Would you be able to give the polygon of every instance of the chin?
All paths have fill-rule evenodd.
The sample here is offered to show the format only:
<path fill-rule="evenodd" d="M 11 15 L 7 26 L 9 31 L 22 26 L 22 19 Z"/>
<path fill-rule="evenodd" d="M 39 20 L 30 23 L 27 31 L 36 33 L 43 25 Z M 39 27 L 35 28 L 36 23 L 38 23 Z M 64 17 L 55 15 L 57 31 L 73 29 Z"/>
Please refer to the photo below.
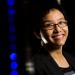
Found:
<path fill-rule="evenodd" d="M 55 40 L 51 38 L 49 38 L 50 43 L 51 43 L 53 44 L 51 45 L 62 46 L 65 44 L 66 40 L 67 39 L 61 39 Z"/>
<path fill-rule="evenodd" d="M 62 42 L 55 42 L 57 43 L 53 43 L 58 46 L 62 46 L 66 43 Z"/>

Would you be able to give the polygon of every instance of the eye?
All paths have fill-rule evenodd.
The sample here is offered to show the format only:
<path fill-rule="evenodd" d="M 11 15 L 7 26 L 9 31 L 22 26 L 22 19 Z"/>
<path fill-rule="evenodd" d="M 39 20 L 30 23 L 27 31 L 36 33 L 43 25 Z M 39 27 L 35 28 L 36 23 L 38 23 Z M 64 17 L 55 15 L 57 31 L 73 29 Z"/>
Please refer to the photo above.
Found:
<path fill-rule="evenodd" d="M 47 23 L 46 25 L 45 23 L 45 27 L 53 27 L 54 24 Z"/>
<path fill-rule="evenodd" d="M 44 22 L 44 25 L 51 26 L 49 25 L 53 25 L 53 23 L 49 22 Z"/>
<path fill-rule="evenodd" d="M 60 26 L 61 25 L 65 23 L 62 21 L 59 22 Z"/>
<path fill-rule="evenodd" d="M 67 21 L 60 21 L 59 24 L 62 25 L 67 24 Z"/>

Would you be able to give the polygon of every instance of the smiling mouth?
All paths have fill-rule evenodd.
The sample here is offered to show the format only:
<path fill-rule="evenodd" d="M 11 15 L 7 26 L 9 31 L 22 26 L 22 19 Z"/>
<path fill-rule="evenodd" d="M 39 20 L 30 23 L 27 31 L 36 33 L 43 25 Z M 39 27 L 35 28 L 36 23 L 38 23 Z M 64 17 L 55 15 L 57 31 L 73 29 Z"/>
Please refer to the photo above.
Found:
<path fill-rule="evenodd" d="M 54 39 L 58 39 L 58 40 L 63 38 L 64 35 L 62 34 L 58 35 L 55 35 L 51 37 Z"/>

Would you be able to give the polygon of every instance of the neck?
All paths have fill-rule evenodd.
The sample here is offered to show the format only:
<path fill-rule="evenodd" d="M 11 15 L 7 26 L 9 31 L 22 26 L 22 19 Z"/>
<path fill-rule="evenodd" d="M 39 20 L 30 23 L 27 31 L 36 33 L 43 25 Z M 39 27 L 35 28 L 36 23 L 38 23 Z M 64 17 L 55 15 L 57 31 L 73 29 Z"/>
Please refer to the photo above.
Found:
<path fill-rule="evenodd" d="M 64 56 L 62 52 L 62 47 L 61 47 L 57 49 L 56 49 L 51 52 L 49 50 L 49 53 L 50 55 L 57 64 L 58 66 L 64 68 L 68 68 L 69 67 L 69 63 L 68 62 Z"/>
<path fill-rule="evenodd" d="M 49 51 L 49 53 L 52 57 L 59 58 L 62 56 L 63 56 L 62 51 L 62 47 L 58 47 L 60 48 L 57 48 L 51 51 Z"/>
<path fill-rule="evenodd" d="M 57 55 L 61 54 L 62 56 L 62 46 L 57 46 L 59 47 L 56 47 L 52 49 L 50 49 L 48 50 L 50 54 L 57 54 Z"/>

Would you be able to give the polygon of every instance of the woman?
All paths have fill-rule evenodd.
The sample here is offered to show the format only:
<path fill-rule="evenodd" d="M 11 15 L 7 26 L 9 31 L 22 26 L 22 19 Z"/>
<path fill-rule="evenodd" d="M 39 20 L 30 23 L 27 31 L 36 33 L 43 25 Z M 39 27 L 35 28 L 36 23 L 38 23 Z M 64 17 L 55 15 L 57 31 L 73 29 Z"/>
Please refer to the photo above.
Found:
<path fill-rule="evenodd" d="M 34 65 L 35 71 L 35 75 L 75 75 L 75 60 L 74 56 L 72 56 L 64 51 L 63 48 L 64 45 L 67 39 L 69 30 L 68 27 L 67 18 L 63 10 L 59 5 L 55 5 L 51 6 L 47 5 L 45 10 L 44 6 L 41 8 L 40 6 L 40 11 L 38 11 L 35 17 L 38 23 L 37 24 L 35 20 L 35 24 L 39 25 L 37 26 L 39 27 L 35 26 L 39 31 L 39 38 L 41 38 L 41 44 L 42 46 L 40 50 L 33 58 Z"/>

